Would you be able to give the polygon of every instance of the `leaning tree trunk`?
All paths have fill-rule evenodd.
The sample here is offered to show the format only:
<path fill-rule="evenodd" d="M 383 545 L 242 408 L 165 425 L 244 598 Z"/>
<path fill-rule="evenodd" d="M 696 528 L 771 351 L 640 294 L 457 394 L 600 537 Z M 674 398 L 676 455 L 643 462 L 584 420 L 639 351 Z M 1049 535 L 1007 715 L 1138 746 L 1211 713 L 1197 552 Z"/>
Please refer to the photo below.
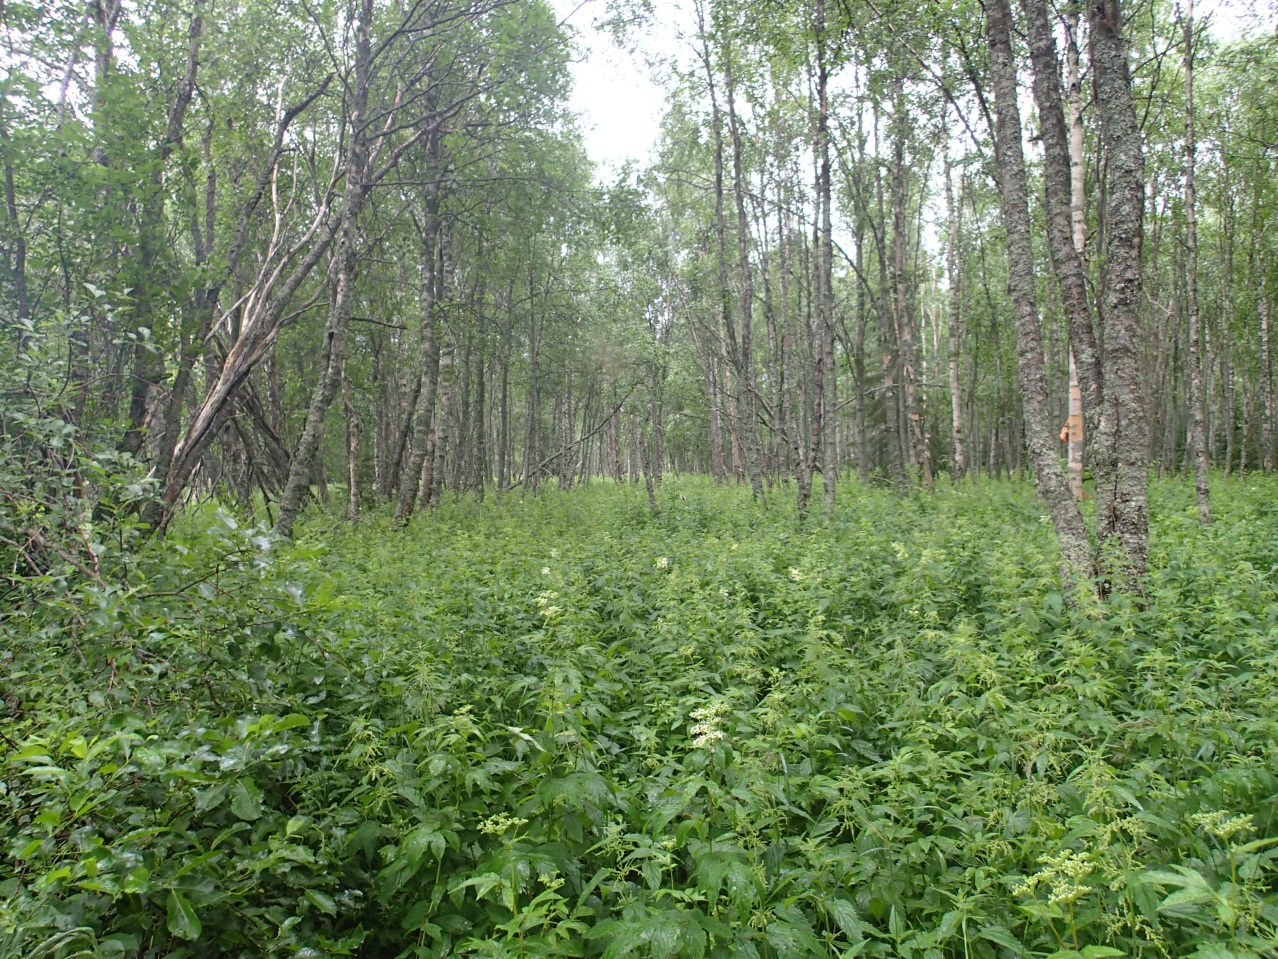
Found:
<path fill-rule="evenodd" d="M 1027 182 L 1022 143 L 1022 130 L 1017 94 L 1017 78 L 1010 37 L 1011 12 L 1007 0 L 986 0 L 986 25 L 996 117 L 996 149 L 1009 272 L 1009 293 L 1015 320 L 1019 382 L 1022 395 L 1026 439 L 1034 465 L 1037 490 L 1055 527 L 1065 565 L 1067 578 L 1077 583 L 1090 579 L 1092 567 L 1090 545 L 1084 521 L 1057 458 L 1051 421 L 1042 334 L 1036 294 Z"/>
<path fill-rule="evenodd" d="M 1262 284 L 1258 305 L 1260 341 L 1260 368 L 1259 372 L 1263 406 L 1263 416 L 1260 432 L 1260 464 L 1262 469 L 1266 474 L 1274 470 L 1274 433 L 1275 393 L 1270 341 L 1270 301 L 1262 279 Z M 1264 277 L 1264 270 L 1260 270 L 1260 275 Z"/>
<path fill-rule="evenodd" d="M 275 529 L 280 536 L 291 537 L 294 524 L 317 468 L 317 454 L 322 438 L 327 412 L 336 394 L 345 357 L 346 341 L 355 276 L 354 222 L 353 218 L 344 227 L 336 253 L 335 274 L 336 290 L 325 329 L 320 365 L 320 376 L 312 395 L 304 427 L 293 456 L 289 474 L 280 503 Z"/>

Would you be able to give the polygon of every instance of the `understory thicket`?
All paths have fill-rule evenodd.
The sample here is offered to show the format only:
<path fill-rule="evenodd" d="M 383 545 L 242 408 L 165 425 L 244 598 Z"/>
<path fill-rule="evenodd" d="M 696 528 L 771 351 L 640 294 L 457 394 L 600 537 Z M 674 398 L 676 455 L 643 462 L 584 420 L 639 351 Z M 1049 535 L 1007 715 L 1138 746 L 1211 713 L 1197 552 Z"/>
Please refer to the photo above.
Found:
<path fill-rule="evenodd" d="M 1191 484 L 1166 481 L 1151 486 L 1152 543 L 1145 595 L 1097 602 L 1061 595 L 1054 541 L 1026 483 L 992 483 L 907 498 L 845 482 L 829 525 L 801 527 L 790 495 L 753 503 L 748 489 L 668 476 L 651 510 L 642 488 L 610 483 L 564 493 L 454 501 L 405 530 L 375 515 L 361 529 L 317 516 L 287 546 L 210 508 L 190 510 L 164 541 L 132 546 L 126 520 L 86 515 L 69 524 L 98 567 L 59 558 L 11 577 L 0 634 L 5 660 L 0 738 L 0 955 L 31 957 L 767 956 L 1056 957 L 1273 955 L 1277 940 L 1278 655 L 1278 482 L 1254 475 L 1213 487 L 1213 526 L 1199 527 Z"/>

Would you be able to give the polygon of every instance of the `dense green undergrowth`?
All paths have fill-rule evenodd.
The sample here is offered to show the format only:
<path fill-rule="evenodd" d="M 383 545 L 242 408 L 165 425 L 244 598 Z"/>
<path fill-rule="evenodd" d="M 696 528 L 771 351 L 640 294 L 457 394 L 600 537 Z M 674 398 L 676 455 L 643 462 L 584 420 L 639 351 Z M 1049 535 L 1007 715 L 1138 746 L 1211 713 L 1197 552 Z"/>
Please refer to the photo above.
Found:
<path fill-rule="evenodd" d="M 1198 528 L 1188 485 L 1155 486 L 1152 574 L 1142 603 L 1074 604 L 1060 594 L 1049 534 L 1025 485 L 991 485 L 900 501 L 885 492 L 844 486 L 833 524 L 799 528 L 785 492 L 761 507 L 743 490 L 669 479 L 652 514 L 641 491 L 609 486 L 492 503 L 454 502 L 402 532 L 374 520 L 357 531 L 317 517 L 287 549 L 212 512 L 192 516 L 162 544 L 134 557 L 98 550 L 120 588 L 51 575 L 0 620 L 7 673 L 0 781 L 0 954 L 7 956 L 604 956 L 1201 957 L 1274 955 L 1278 840 L 1278 482 L 1253 477 L 1214 489 L 1214 526 Z"/>

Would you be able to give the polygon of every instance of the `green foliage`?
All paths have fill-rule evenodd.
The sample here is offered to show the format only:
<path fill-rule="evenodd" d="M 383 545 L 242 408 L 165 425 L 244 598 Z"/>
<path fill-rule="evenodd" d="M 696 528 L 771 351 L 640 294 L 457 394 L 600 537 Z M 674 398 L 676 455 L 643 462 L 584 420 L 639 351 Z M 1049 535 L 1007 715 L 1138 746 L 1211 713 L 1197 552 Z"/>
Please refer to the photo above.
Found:
<path fill-rule="evenodd" d="M 1026 486 L 990 485 L 906 500 L 846 483 L 831 527 L 801 528 L 785 496 L 759 506 L 744 491 L 676 477 L 663 483 L 655 513 L 638 489 L 609 485 L 527 499 L 451 500 L 406 531 L 371 518 L 360 532 L 320 519 L 287 552 L 215 511 L 193 512 L 169 538 L 129 557 L 127 586 L 74 585 L 2 624 L 20 702 L 3 720 L 0 954 L 19 956 L 597 956 L 1214 957 L 1273 955 L 1278 921 L 1275 722 L 1275 487 L 1266 478 L 1216 487 L 1214 525 L 1198 527 L 1188 487 L 1155 485 L 1153 566 L 1145 602 L 1075 608 L 1060 592 L 1049 542 Z"/>
<path fill-rule="evenodd" d="M 76 422 L 77 406 L 83 401 L 78 391 L 69 388 L 65 358 L 69 332 L 60 321 L 38 331 L 32 323 L 22 324 L 20 344 L 8 339 L 0 347 L 0 597 L 5 605 L 0 620 L 30 616 L 29 604 L 41 597 L 57 597 L 87 582 L 104 589 L 108 578 L 125 575 L 120 563 L 135 544 L 139 533 L 131 518 L 152 492 L 132 460 L 109 446 L 103 433 L 82 429 Z"/>

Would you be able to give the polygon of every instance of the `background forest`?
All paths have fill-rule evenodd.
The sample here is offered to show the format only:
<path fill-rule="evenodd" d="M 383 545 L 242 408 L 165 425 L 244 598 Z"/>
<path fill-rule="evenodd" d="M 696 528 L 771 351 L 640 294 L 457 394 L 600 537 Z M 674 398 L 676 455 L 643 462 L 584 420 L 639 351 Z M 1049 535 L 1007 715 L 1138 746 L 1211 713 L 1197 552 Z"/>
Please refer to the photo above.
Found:
<path fill-rule="evenodd" d="M 1197 409 L 1205 458 L 1225 475 L 1273 467 L 1275 410 L 1270 331 L 1274 41 L 1267 36 L 1220 45 L 1186 6 L 1135 3 L 1121 25 L 1143 158 L 1133 336 L 1104 344 L 1111 267 L 1115 187 L 1094 68 L 1097 32 L 1075 8 L 1027 4 L 1013 42 L 1043 16 L 1050 68 L 1069 139 L 1071 198 L 1052 198 L 1054 148 L 1029 110 L 1026 206 L 1036 244 L 1009 261 L 994 139 L 999 75 L 980 5 L 694 5 L 671 69 L 671 100 L 654 164 L 597 183 L 565 107 L 571 41 L 544 4 L 130 4 L 5 4 L 5 95 L 2 102 L 4 367 L 16 398 L 31 366 L 48 379 L 35 394 L 83 442 L 139 463 L 163 494 L 157 524 L 184 498 L 228 495 L 288 534 L 304 501 L 338 483 L 354 517 L 363 503 L 394 502 L 401 518 L 447 491 L 480 492 L 696 471 L 761 486 L 792 478 L 805 499 L 817 474 L 848 470 L 904 488 L 939 476 L 1009 476 L 1030 464 L 1027 439 L 1067 423 L 1071 346 L 1082 368 L 1081 405 L 1102 389 L 1101 362 L 1120 355 L 1149 418 L 1137 445 L 1159 472 L 1190 468 Z M 1041 402 L 1017 378 L 1018 329 L 1009 280 L 1029 269 L 1044 364 Z M 1081 287 L 1053 283 L 1051 225 L 1068 202 Z M 660 10 L 616 10 L 618 29 L 637 30 Z M 1031 50 L 1009 52 L 1027 85 Z"/>
<path fill-rule="evenodd" d="M 69 957 L 830 956 L 1268 959 L 1278 954 L 1277 494 L 1270 319 L 1278 278 L 1273 161 L 1278 145 L 1278 42 L 1272 32 L 1224 40 L 1193 2 L 1021 0 L 614 3 L 597 15 L 622 44 L 677 23 L 661 69 L 670 97 L 652 161 L 603 173 L 589 159 L 568 104 L 574 39 L 545 0 L 4 0 L 0 14 L 0 957 Z"/>

